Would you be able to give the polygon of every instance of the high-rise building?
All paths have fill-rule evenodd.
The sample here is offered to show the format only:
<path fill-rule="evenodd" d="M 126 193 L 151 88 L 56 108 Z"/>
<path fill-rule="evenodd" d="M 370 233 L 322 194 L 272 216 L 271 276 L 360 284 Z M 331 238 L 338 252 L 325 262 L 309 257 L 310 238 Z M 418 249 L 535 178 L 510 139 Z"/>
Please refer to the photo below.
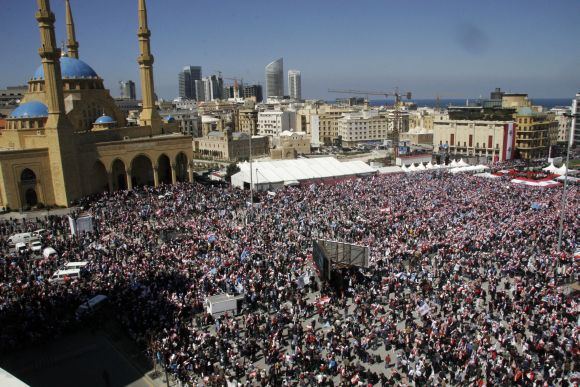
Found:
<path fill-rule="evenodd" d="M 133 81 L 129 80 L 127 81 L 121 81 L 119 82 L 120 90 L 120 98 L 124 99 L 128 99 L 135 100 L 136 98 L 136 93 L 135 84 Z"/>
<path fill-rule="evenodd" d="M 212 96 L 211 81 L 209 77 L 205 77 L 201 80 L 203 87 L 203 91 L 204 101 L 210 101 L 212 100 Z"/>
<path fill-rule="evenodd" d="M 203 84 L 204 101 L 210 101 L 219 100 L 224 98 L 223 85 L 223 79 L 219 76 L 213 75 L 211 76 L 202 78 L 200 87 Z"/>
<path fill-rule="evenodd" d="M 223 88 L 223 80 L 221 76 L 212 75 L 210 78 L 211 86 L 211 100 L 223 99 L 224 95 Z"/>
<path fill-rule="evenodd" d="M 284 97 L 284 89 L 283 66 L 283 58 L 279 58 L 272 62 L 265 67 L 266 89 L 267 94 L 267 98 L 276 97 Z"/>
<path fill-rule="evenodd" d="M 200 66 L 185 66 L 178 76 L 179 82 L 179 97 L 183 98 L 194 99 L 198 99 L 196 94 L 195 83 L 196 80 L 201 80 L 201 75 L 202 71 Z"/>
<path fill-rule="evenodd" d="M 248 85 L 243 87 L 243 98 L 250 98 L 255 99 L 256 104 L 257 103 L 262 102 L 263 98 L 262 86 L 260 85 Z"/>
<path fill-rule="evenodd" d="M 289 96 L 294 99 L 301 100 L 301 72 L 297 70 L 288 70 L 288 82 Z"/>
<path fill-rule="evenodd" d="M 580 116 L 579 118 L 580 112 L 580 93 L 577 93 L 574 100 L 572 102 L 572 107 L 571 111 L 572 117 L 571 129 L 570 140 L 570 146 L 575 146 L 580 144 Z"/>
<path fill-rule="evenodd" d="M 202 79 L 198 80 L 195 80 L 194 84 L 195 90 L 196 100 L 199 101 L 205 101 L 205 95 L 204 84 Z"/>

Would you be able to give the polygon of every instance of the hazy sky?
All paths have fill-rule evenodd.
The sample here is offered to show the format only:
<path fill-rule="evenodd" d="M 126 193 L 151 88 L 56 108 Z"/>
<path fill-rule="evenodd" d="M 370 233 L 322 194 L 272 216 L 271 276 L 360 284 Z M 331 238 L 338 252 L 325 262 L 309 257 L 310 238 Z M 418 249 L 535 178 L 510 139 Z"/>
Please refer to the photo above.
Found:
<path fill-rule="evenodd" d="M 328 88 L 346 88 L 368 90 L 392 90 L 395 86 L 412 91 L 417 98 L 459 98 L 485 96 L 496 86 L 508 91 L 527 92 L 533 97 L 571 97 L 580 90 L 580 0 L 457 0 L 359 1 L 327 0 L 231 0 L 148 0 L 156 89 L 159 96 L 168 99 L 177 95 L 177 74 L 184 65 L 201 65 L 204 76 L 221 70 L 225 77 L 241 77 L 246 82 L 264 83 L 264 66 L 278 57 L 284 57 L 285 77 L 288 69 L 301 69 L 303 98 L 334 98 L 338 95 L 326 93 Z M 92 66 L 116 97 L 119 80 L 132 79 L 139 85 L 137 36 L 137 0 L 71 0 L 82 59 Z M 39 35 L 35 19 L 36 0 L 0 0 L 1 19 L 0 28 L 0 87 L 25 83 L 40 63 L 38 55 Z M 51 0 L 57 19 L 57 40 L 64 40 L 64 0 Z"/>

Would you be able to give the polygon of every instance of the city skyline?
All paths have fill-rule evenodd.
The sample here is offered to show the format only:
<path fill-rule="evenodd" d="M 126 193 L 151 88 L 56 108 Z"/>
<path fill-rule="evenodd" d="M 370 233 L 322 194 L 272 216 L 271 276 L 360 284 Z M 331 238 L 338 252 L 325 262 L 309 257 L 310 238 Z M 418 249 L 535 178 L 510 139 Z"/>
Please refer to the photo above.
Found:
<path fill-rule="evenodd" d="M 424 2 L 412 4 L 385 4 L 371 0 L 361 6 L 342 2 L 318 2 L 314 4 L 299 1 L 280 18 L 271 20 L 282 5 L 259 2 L 251 5 L 223 2 L 227 17 L 232 19 L 231 29 L 200 33 L 209 20 L 199 20 L 194 26 L 184 22 L 187 12 L 176 12 L 191 5 L 185 1 L 177 1 L 169 11 L 159 2 L 150 3 L 150 27 L 153 32 L 152 51 L 156 58 L 155 83 L 159 97 L 171 99 L 179 95 L 176 74 L 187 64 L 201 65 L 208 74 L 220 71 L 227 77 L 243 77 L 244 83 L 265 85 L 264 67 L 276 57 L 283 57 L 287 68 L 299 68 L 303 73 L 302 98 L 333 99 L 340 95 L 327 93 L 328 88 L 388 90 L 398 87 L 413 91 L 416 98 L 471 98 L 486 94 L 496 86 L 508 91 L 529 93 L 531 97 L 572 98 L 580 87 L 577 71 L 580 66 L 580 53 L 573 48 L 580 29 L 575 17 L 580 11 L 580 3 L 568 0 L 547 3 L 538 1 L 488 2 L 484 8 L 452 0 L 442 6 Z M 107 88 L 115 91 L 119 80 L 138 79 L 135 1 L 119 3 L 103 0 L 99 7 L 73 0 L 71 4 L 74 10 L 80 58 L 88 62 L 104 80 Z M 38 32 L 34 33 L 35 1 L 8 2 L 4 7 L 5 22 L 0 26 L 0 35 L 10 37 L 18 30 L 18 45 L 11 39 L 3 39 L 0 46 L 7 54 L 0 62 L 0 87 L 26 83 L 35 69 L 31 63 L 40 64 L 38 53 Z M 57 40 L 61 43 L 65 38 L 64 1 L 55 1 L 53 7 L 56 16 Z M 209 10 L 213 3 L 203 1 L 196 5 L 196 13 Z M 557 28 L 537 28 L 557 19 Z M 94 20 L 107 20 L 106 28 Z"/>

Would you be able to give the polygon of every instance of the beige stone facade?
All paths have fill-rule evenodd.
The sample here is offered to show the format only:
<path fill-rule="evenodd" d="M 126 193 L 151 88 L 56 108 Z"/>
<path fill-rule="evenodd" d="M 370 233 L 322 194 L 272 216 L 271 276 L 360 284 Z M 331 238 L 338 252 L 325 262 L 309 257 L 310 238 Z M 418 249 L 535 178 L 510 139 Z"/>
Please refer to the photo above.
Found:
<path fill-rule="evenodd" d="M 388 115 L 374 110 L 366 110 L 359 113 L 346 114 L 338 122 L 338 134 L 342 139 L 343 146 L 351 147 L 363 142 L 372 141 L 381 141 L 387 139 L 389 131 Z"/>
<path fill-rule="evenodd" d="M 558 140 L 558 122 L 555 118 L 554 113 L 544 113 L 536 112 L 529 108 L 520 108 L 515 116 L 518 128 L 516 136 L 516 148 L 519 154 L 522 159 L 531 159 L 548 157 L 550 145 L 555 145 Z"/>
<path fill-rule="evenodd" d="M 346 114 L 356 112 L 352 107 L 343 107 L 327 106 L 319 110 L 319 143 L 326 145 L 332 145 L 334 141 L 338 138 L 339 124 L 339 120 Z"/>
<path fill-rule="evenodd" d="M 41 0 L 36 15 L 42 39 L 39 53 L 43 63 L 29 82 L 28 91 L 21 104 L 7 118 L 7 127 L 0 134 L 0 205 L 14 209 L 30 207 L 40 204 L 65 206 L 87 195 L 139 186 L 192 180 L 192 150 L 190 137 L 180 135 L 175 124 L 162 121 L 154 104 L 153 61 L 149 45 L 150 32 L 147 26 L 147 14 L 144 0 L 139 0 L 139 56 L 143 101 L 143 108 L 139 117 L 139 125 L 127 127 L 124 117 L 103 85 L 103 81 L 79 56 L 70 7 L 67 0 L 67 56 L 62 56 L 54 37 L 54 17 L 48 0 Z"/>
<path fill-rule="evenodd" d="M 237 118 L 238 125 L 236 128 L 237 131 L 251 135 L 256 135 L 258 130 L 257 128 L 258 118 L 258 113 L 255 109 L 251 108 L 252 109 L 239 109 L 237 115 L 238 113 L 238 120 Z"/>
<path fill-rule="evenodd" d="M 304 132 L 295 132 L 285 131 L 280 134 L 279 139 L 279 144 L 275 149 L 271 149 L 270 153 L 272 159 L 293 159 L 300 155 L 310 154 L 311 153 L 309 136 Z"/>
<path fill-rule="evenodd" d="M 435 153 L 439 148 L 447 147 L 449 155 L 456 157 L 465 156 L 465 157 L 476 156 L 485 157 L 489 162 L 496 161 L 502 161 L 513 158 L 513 138 L 511 144 L 507 135 L 511 124 L 513 136 L 514 121 L 455 120 L 447 119 L 445 120 L 437 120 L 434 122 L 433 135 L 433 142 Z"/>
<path fill-rule="evenodd" d="M 207 137 L 197 138 L 193 140 L 193 147 L 194 157 L 203 159 L 207 159 L 229 161 L 235 161 L 248 160 L 250 156 L 250 137 L 247 133 L 226 131 L 224 132 L 215 131 L 209 133 Z M 252 153 L 252 157 L 257 157 L 264 156 L 269 154 L 269 138 L 266 136 L 252 136 L 251 143 Z"/>
<path fill-rule="evenodd" d="M 502 97 L 502 108 L 507 109 L 511 109 L 515 108 L 515 109 L 523 107 L 532 107 L 532 102 L 528 99 L 528 95 L 524 93 L 505 93 Z"/>
<path fill-rule="evenodd" d="M 413 145 L 429 145 L 429 146 L 433 145 L 433 132 L 427 133 L 429 132 L 415 132 L 411 131 L 409 132 L 400 134 L 400 141 L 409 141 Z"/>

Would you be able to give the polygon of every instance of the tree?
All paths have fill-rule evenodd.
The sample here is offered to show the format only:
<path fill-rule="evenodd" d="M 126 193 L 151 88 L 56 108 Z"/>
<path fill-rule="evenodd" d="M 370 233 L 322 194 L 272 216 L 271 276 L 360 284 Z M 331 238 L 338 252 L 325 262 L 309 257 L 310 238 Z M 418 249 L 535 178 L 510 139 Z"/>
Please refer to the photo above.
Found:
<path fill-rule="evenodd" d="M 226 179 L 229 183 L 231 181 L 231 177 L 234 173 L 235 174 L 240 171 L 240 169 L 237 165 L 236 163 L 231 163 L 227 166 L 226 171 Z"/>

